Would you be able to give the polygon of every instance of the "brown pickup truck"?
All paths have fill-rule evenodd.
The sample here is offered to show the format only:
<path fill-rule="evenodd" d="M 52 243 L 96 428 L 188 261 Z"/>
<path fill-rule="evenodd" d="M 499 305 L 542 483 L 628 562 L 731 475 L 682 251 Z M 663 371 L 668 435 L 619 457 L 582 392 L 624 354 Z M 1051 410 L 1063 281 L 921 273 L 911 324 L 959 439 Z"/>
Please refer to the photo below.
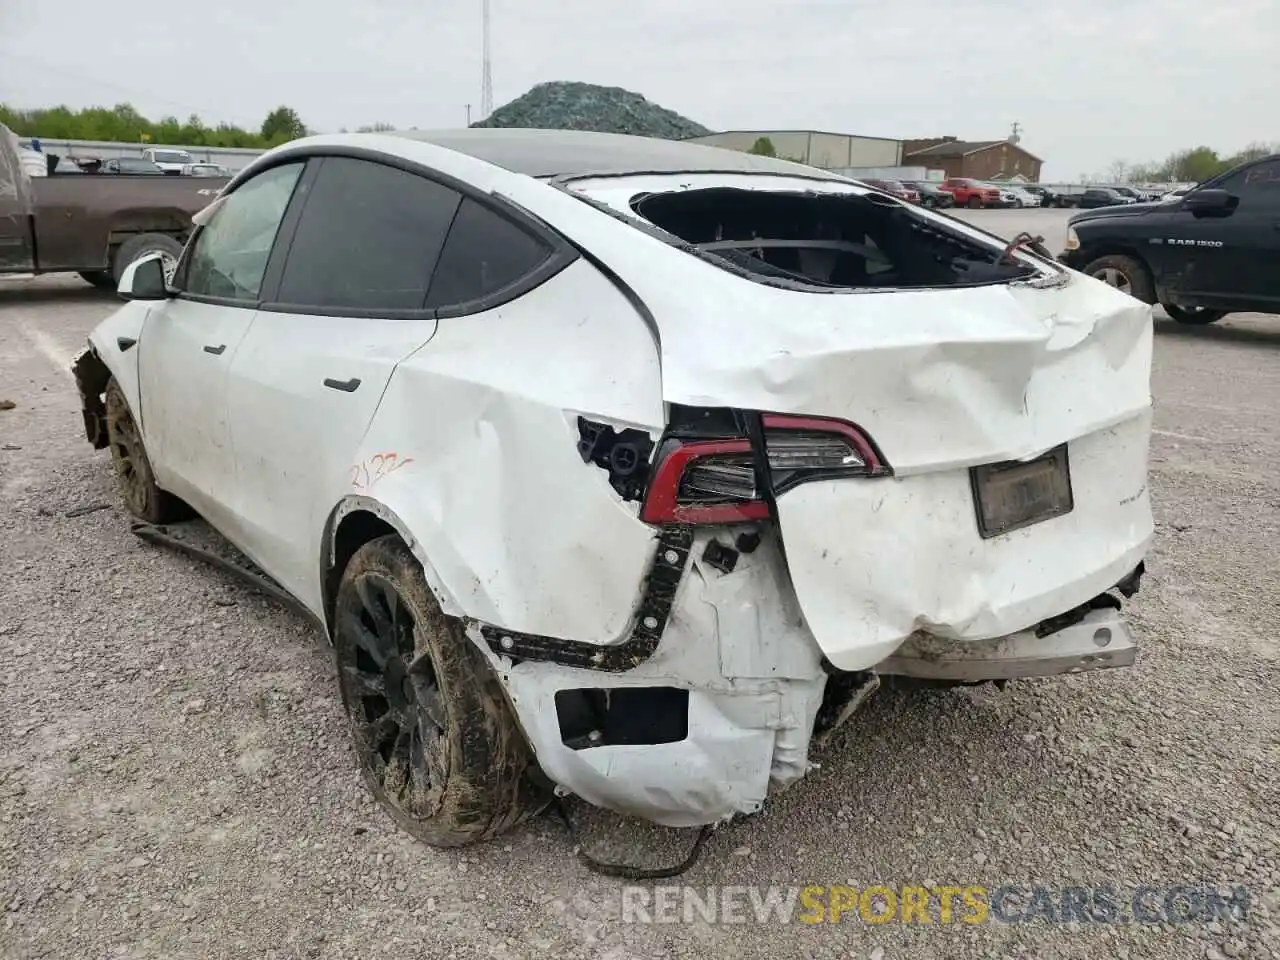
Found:
<path fill-rule="evenodd" d="M 175 266 L 191 227 L 191 216 L 213 201 L 229 178 L 138 176 L 59 171 L 71 167 L 63 161 L 49 176 L 28 176 L 17 152 L 17 139 L 0 123 L 0 274 L 75 272 L 94 285 L 114 289 L 125 266 L 147 253 L 162 253 L 167 269 Z"/>

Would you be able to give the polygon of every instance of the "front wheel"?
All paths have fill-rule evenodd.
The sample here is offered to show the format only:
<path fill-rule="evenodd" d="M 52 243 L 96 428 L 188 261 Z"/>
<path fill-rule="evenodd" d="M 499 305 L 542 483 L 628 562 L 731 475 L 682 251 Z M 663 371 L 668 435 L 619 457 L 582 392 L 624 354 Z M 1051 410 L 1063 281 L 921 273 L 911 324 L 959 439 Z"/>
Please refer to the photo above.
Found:
<path fill-rule="evenodd" d="M 980 209 L 984 205 L 980 197 L 973 196 L 968 199 L 967 206 L 971 209 Z"/>
<path fill-rule="evenodd" d="M 193 512 L 187 504 L 157 486 L 152 469 L 142 438 L 122 390 L 113 376 L 107 382 L 104 397 L 108 441 L 117 479 L 117 486 L 129 512 L 142 521 L 154 524 L 164 524 L 192 518 Z"/>
<path fill-rule="evenodd" d="M 1094 260 L 1085 267 L 1083 272 L 1092 277 L 1100 280 L 1146 303 L 1154 303 L 1154 284 L 1144 264 L 1134 258 L 1118 255 L 1107 255 Z"/>
<path fill-rule="evenodd" d="M 1180 323 L 1192 325 L 1207 325 L 1215 323 L 1227 314 L 1228 312 L 1196 307 L 1182 307 L 1166 304 L 1161 304 L 1165 311 L 1172 319 Z"/>
<path fill-rule="evenodd" d="M 371 792 L 399 827 L 433 847 L 458 847 L 496 837 L 540 810 L 549 799 L 537 783 L 535 762 L 500 683 L 482 654 L 456 620 L 443 614 L 414 556 L 398 536 L 388 535 L 368 542 L 353 555 L 342 575 L 335 603 L 333 636 L 340 691 L 352 728 L 362 774 Z"/>

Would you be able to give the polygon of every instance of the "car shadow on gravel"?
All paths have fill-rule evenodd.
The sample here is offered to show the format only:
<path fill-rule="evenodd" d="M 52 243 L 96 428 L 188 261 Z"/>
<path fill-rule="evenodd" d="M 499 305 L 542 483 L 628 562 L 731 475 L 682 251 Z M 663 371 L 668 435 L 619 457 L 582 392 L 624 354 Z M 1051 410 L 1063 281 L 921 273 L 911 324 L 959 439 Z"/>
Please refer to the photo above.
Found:
<path fill-rule="evenodd" d="M 1244 326 L 1232 325 L 1230 318 L 1217 324 L 1200 326 L 1180 323 L 1170 320 L 1155 319 L 1155 332 L 1160 335 L 1213 342 L 1251 344 L 1280 349 L 1280 324 L 1264 329 L 1254 326 Z"/>
<path fill-rule="evenodd" d="M 99 289 L 88 284 L 76 282 L 69 282 L 64 286 L 34 286 L 24 282 L 13 284 L 0 284 L 0 306 L 45 306 L 63 302 L 69 303 L 104 302 L 114 301 L 123 303 L 114 291 Z"/>

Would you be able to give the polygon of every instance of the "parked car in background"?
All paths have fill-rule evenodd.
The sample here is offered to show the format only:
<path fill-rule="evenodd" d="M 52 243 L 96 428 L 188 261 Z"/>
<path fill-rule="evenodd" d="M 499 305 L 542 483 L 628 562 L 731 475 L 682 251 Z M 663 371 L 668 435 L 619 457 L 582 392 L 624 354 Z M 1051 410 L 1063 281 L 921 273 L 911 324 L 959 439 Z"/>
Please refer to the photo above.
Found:
<path fill-rule="evenodd" d="M 1023 184 L 1022 189 L 1034 195 L 1038 198 L 1040 207 L 1049 207 L 1064 206 L 1062 195 L 1047 187 L 1037 184 Z"/>
<path fill-rule="evenodd" d="M 1002 205 L 1000 189 L 989 184 L 972 178 L 950 178 L 942 182 L 939 188 L 954 195 L 956 205 L 971 208 L 998 207 Z"/>
<path fill-rule="evenodd" d="M 1089 187 L 1078 199 L 1077 204 L 1080 208 L 1086 209 L 1117 205 L 1122 205 L 1134 203 L 1134 199 L 1123 194 L 1112 188 L 1106 187 Z"/>
<path fill-rule="evenodd" d="M 110 158 L 102 162 L 97 172 L 104 174 L 139 175 L 162 175 L 166 172 L 148 159 L 123 157 L 125 158 Z"/>
<path fill-rule="evenodd" d="M 170 175 L 181 175 L 183 168 L 195 162 L 191 154 L 187 151 L 164 148 L 147 148 L 142 151 L 142 157 L 153 163 L 164 173 Z"/>
<path fill-rule="evenodd" d="M 1017 208 L 1032 207 L 1041 207 L 1041 200 L 1040 196 L 1026 189 L 1021 185 L 1013 184 L 1001 185 L 1002 192 L 1011 197 L 1011 205 Z"/>
<path fill-rule="evenodd" d="M 180 173 L 185 176 L 208 177 L 230 177 L 231 171 L 227 168 L 219 164 L 198 162 L 184 165 Z"/>
<path fill-rule="evenodd" d="M 945 684 L 1072 674 L 1133 665 L 1138 644 L 1121 606 L 1138 589 L 1153 531 L 1148 479 L 1152 331 L 1149 307 L 1005 240 L 809 166 L 687 143 L 565 130 L 469 129 L 454 132 L 328 135 L 299 139 L 257 157 L 204 214 L 171 281 L 153 257 L 131 264 L 119 285 L 124 305 L 95 328 L 74 366 L 88 442 L 110 454 L 124 505 L 154 538 L 159 524 L 200 513 L 315 619 L 335 647 L 336 678 L 364 781 L 399 827 L 431 845 L 460 846 L 502 835 L 560 793 L 675 828 L 711 824 L 761 810 L 768 795 L 809 772 L 811 748 L 890 676 Z"/>
<path fill-rule="evenodd" d="M 918 191 L 920 198 L 920 203 L 927 208 L 945 209 L 954 207 L 956 203 L 955 195 L 940 188 L 941 181 L 910 181 L 908 185 Z"/>
<path fill-rule="evenodd" d="M 861 182 L 906 201 L 913 203 L 919 203 L 921 199 L 920 191 L 908 186 L 901 181 L 892 179 L 862 179 Z"/>
<path fill-rule="evenodd" d="M 1066 248 L 1059 258 L 1070 266 L 1108 283 L 1148 304 L 1159 303 L 1176 322 L 1201 325 L 1212 323 L 1231 312 L 1280 313 L 1280 195 L 1280 157 L 1279 153 L 1232 169 L 1178 197 L 1170 196 L 1162 202 L 1096 210 L 1070 218 Z"/>

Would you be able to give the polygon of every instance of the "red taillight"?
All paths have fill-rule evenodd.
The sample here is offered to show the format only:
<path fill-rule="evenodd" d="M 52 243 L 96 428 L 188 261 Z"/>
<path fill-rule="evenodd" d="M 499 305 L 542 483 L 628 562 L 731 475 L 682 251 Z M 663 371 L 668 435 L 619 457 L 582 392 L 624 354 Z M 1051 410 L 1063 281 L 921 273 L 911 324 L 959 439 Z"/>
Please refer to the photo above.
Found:
<path fill-rule="evenodd" d="M 660 447 L 660 459 L 647 490 L 641 517 L 647 523 L 729 524 L 768 518 L 770 510 L 758 480 L 758 454 L 747 437 L 706 440 L 670 438 Z M 768 484 L 774 495 L 810 479 L 883 476 L 890 472 L 870 440 L 853 424 L 831 418 L 767 414 L 760 416 L 768 473 Z"/>

